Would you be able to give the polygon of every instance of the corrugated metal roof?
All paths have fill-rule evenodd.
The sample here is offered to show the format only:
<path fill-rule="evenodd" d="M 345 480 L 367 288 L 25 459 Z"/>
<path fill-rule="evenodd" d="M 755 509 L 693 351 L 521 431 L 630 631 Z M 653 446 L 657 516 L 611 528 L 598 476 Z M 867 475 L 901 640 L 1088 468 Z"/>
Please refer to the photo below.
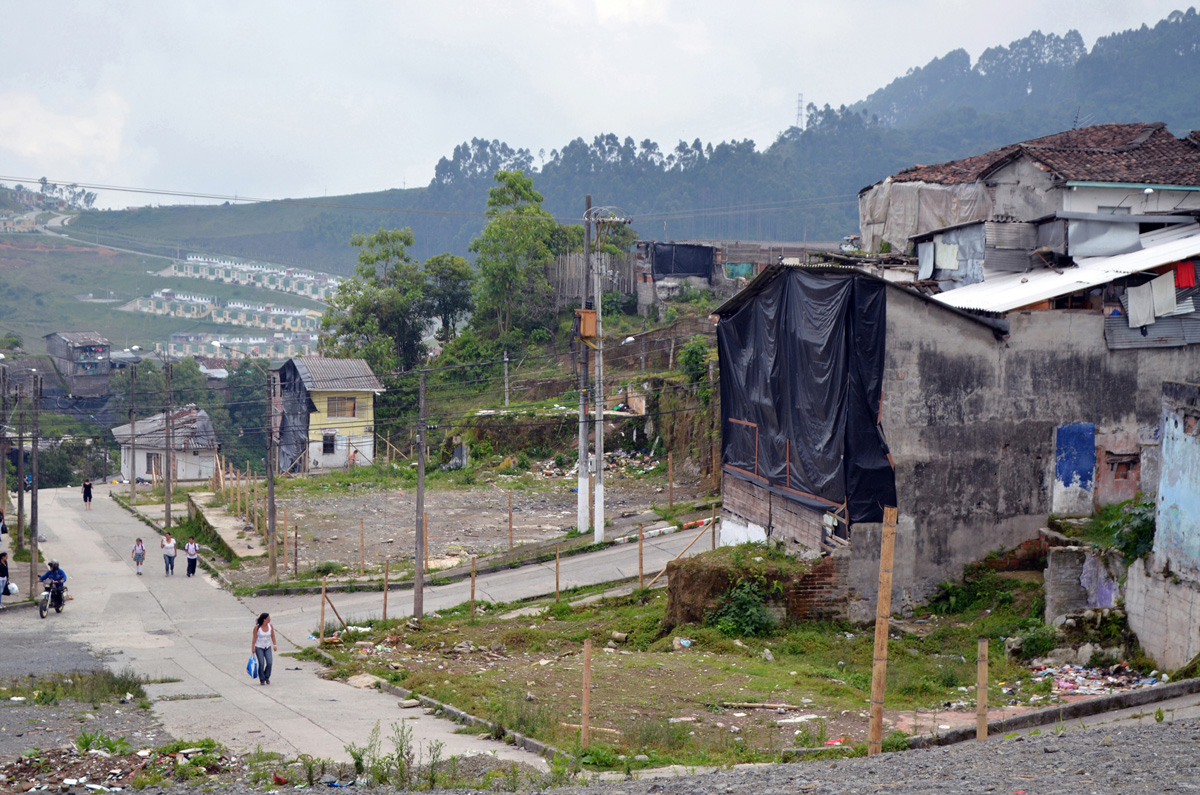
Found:
<path fill-rule="evenodd" d="M 933 299 L 947 306 L 970 311 L 1005 312 L 1104 284 L 1129 275 L 1200 255 L 1200 234 L 1194 234 L 1145 249 L 1116 256 L 1093 258 L 1059 272 L 1049 269 L 1044 269 L 1022 274 L 985 275 L 985 281 L 935 295 Z"/>
<path fill-rule="evenodd" d="M 1164 347 L 1181 347 L 1193 344 L 1200 344 L 1200 317 L 1193 313 L 1189 315 L 1157 318 L 1154 324 L 1141 328 L 1129 328 L 1126 316 L 1106 316 L 1104 332 L 1107 346 L 1110 350 L 1124 349 Z"/>
<path fill-rule="evenodd" d="M 194 405 L 187 405 L 173 410 L 172 445 L 173 450 L 199 450 L 216 449 L 217 443 L 214 428 L 208 414 Z M 136 422 L 137 445 L 152 448 L 164 449 L 166 445 L 166 412 L 140 420 Z M 112 434 L 120 444 L 128 444 L 134 426 L 127 424 L 112 429 Z"/>
<path fill-rule="evenodd" d="M 310 391 L 359 391 L 380 393 L 385 390 L 364 360 L 356 359 L 341 359 L 317 357 L 298 357 L 293 360 L 305 388 Z"/>
<path fill-rule="evenodd" d="M 45 336 L 48 337 L 58 336 L 70 343 L 74 345 L 110 345 L 109 341 L 95 331 L 82 331 L 78 332 L 56 332 Z"/>

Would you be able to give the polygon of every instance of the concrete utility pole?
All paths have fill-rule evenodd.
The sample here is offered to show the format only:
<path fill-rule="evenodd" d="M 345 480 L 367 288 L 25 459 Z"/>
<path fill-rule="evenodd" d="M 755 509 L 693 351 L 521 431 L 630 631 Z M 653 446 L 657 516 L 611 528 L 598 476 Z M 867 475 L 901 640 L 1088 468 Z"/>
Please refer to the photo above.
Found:
<path fill-rule="evenodd" d="M 602 329 L 602 301 L 603 289 L 601 269 L 598 262 L 591 257 L 590 248 L 592 241 L 588 240 L 589 251 L 588 258 L 592 264 L 594 283 L 593 291 L 596 316 L 595 413 L 595 481 L 593 529 L 595 543 L 602 543 L 604 539 L 604 424 L 603 416 L 605 400 L 603 374 L 604 344 Z M 590 228 L 590 223 L 585 221 L 585 229 Z"/>
<path fill-rule="evenodd" d="M 166 408 L 165 425 L 165 449 L 166 459 L 164 463 L 164 529 L 169 530 L 172 525 L 172 470 L 174 462 L 173 435 L 173 414 L 172 365 L 168 361 L 165 365 Z"/>
<path fill-rule="evenodd" d="M 586 343 L 581 336 L 578 342 L 577 353 L 579 364 L 579 420 L 578 443 L 577 492 L 577 531 L 583 534 L 589 526 L 589 497 L 588 429 L 586 409 L 588 386 L 588 360 Z M 588 289 L 590 274 L 590 224 L 591 196 L 587 195 L 585 201 L 584 228 L 584 269 L 581 280 L 581 308 L 588 309 Z"/>
<path fill-rule="evenodd" d="M 137 433 L 136 428 L 135 395 L 136 363 L 129 366 L 130 396 L 130 406 L 129 410 L 130 422 L 130 460 L 129 464 L 130 482 L 130 506 L 136 505 L 136 445 Z"/>
<path fill-rule="evenodd" d="M 504 351 L 504 404 L 507 409 L 509 405 L 510 396 L 509 391 L 509 356 L 508 351 Z"/>
<path fill-rule="evenodd" d="M 8 370 L 0 368 L 0 510 L 2 510 L 6 502 L 7 494 L 7 482 L 6 478 L 8 446 L 8 424 L 9 419 L 8 406 L 9 385 L 8 380 Z"/>
<path fill-rule="evenodd" d="M 415 520 L 416 536 L 414 570 L 413 616 L 418 619 L 423 618 L 423 596 L 425 553 L 424 522 L 425 456 L 426 432 L 426 370 L 420 370 L 419 394 L 419 412 L 417 429 L 418 435 L 417 445 L 418 451 L 416 513 Z"/>

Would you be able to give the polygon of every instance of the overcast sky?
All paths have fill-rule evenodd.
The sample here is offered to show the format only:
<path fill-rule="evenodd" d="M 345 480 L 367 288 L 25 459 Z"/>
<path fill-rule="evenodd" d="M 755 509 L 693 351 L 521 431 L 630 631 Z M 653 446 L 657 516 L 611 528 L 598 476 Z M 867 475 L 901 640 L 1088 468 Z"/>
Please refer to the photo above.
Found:
<path fill-rule="evenodd" d="M 437 160 L 471 137 L 495 138 L 537 152 L 604 132 L 653 140 L 670 149 L 679 139 L 713 141 L 752 138 L 762 149 L 796 119 L 797 94 L 819 105 L 851 104 L 913 67 L 961 46 L 975 59 L 987 47 L 1008 44 L 1035 29 L 1060 34 L 1077 28 L 1090 48 L 1099 35 L 1155 22 L 1184 4 L 1154 0 L 1010 0 L 1000 3 L 935 0 L 741 0 L 526 0 L 390 2 L 228 1 L 59 2 L 5 0 L 0 17 L 0 177 L 28 177 L 269 198 L 331 195 L 428 184 Z M 107 192 L 99 203 L 110 208 L 161 200 Z"/>

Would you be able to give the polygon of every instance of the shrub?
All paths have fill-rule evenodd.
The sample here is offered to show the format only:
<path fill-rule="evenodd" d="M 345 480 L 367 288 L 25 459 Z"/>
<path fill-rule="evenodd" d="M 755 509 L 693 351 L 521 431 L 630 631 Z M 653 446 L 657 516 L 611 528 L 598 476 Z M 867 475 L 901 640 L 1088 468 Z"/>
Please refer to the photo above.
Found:
<path fill-rule="evenodd" d="M 775 626 L 775 618 L 767 608 L 762 587 L 757 582 L 743 581 L 727 592 L 720 606 L 706 617 L 706 623 L 717 628 L 725 636 L 755 636 L 768 634 Z"/>

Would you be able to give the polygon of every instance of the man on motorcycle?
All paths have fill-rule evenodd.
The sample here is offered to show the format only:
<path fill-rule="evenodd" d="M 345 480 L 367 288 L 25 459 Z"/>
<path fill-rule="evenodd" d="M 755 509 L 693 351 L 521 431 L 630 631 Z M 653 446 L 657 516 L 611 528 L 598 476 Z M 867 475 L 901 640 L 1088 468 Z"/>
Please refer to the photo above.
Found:
<path fill-rule="evenodd" d="M 67 579 L 65 573 L 60 567 L 58 561 L 53 559 L 47 562 L 49 570 L 39 577 L 39 581 L 61 582 L 65 586 Z"/>

